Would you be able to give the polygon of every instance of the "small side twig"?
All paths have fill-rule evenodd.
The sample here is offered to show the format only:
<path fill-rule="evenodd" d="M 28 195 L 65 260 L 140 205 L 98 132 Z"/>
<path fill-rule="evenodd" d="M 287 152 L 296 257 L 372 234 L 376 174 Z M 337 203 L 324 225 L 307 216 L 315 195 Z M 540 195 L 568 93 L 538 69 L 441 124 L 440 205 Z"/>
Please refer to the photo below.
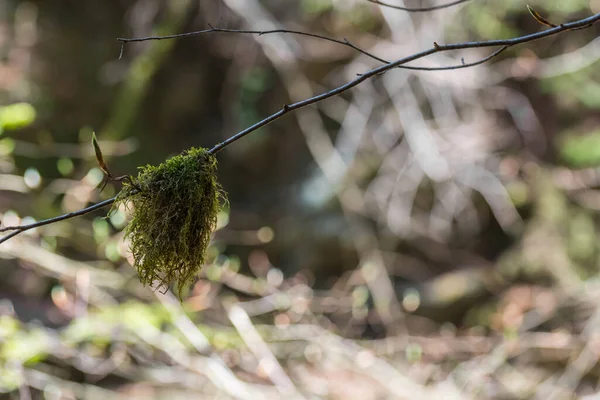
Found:
<path fill-rule="evenodd" d="M 400 67 L 403 69 L 421 71 L 438 71 L 453 70 L 471 67 L 479 65 L 484 63 L 488 61 L 497 56 L 508 48 L 510 46 L 503 46 L 497 50 L 489 55 L 477 61 L 469 63 L 465 63 L 464 59 L 465 58 L 461 59 L 461 64 L 447 66 L 437 67 L 428 67 L 406 66 Z M 363 74 L 358 74 L 359 77 Z"/>
<path fill-rule="evenodd" d="M 127 181 L 138 190 L 140 190 L 136 185 L 131 176 L 127 175 L 120 176 L 116 177 L 111 173 L 105 161 L 104 160 L 103 155 L 96 136 L 94 131 L 92 134 L 92 144 L 99 167 L 105 175 L 100 192 L 105 188 L 106 184 L 110 181 L 118 182 L 123 181 Z"/>

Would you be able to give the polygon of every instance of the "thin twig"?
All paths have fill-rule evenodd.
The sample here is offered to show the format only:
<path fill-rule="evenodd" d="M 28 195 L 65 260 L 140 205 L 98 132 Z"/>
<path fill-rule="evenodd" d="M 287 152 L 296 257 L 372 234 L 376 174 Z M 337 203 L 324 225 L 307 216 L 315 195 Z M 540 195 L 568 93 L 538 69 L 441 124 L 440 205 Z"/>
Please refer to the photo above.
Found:
<path fill-rule="evenodd" d="M 120 59 L 124 51 L 125 44 L 131 42 L 138 42 L 171 39 L 194 36 L 205 34 L 218 32 L 225 33 L 250 34 L 256 34 L 260 36 L 270 34 L 279 33 L 300 35 L 318 39 L 346 46 L 383 64 L 388 64 L 392 62 L 377 56 L 353 44 L 346 37 L 342 40 L 337 39 L 318 34 L 300 31 L 285 29 L 263 30 L 249 30 L 227 29 L 215 27 L 209 23 L 210 29 L 202 30 L 180 34 L 161 36 L 151 36 L 136 38 L 118 38 L 117 40 L 121 42 Z M 476 62 L 464 64 L 442 67 L 426 67 L 398 65 L 396 68 L 421 71 L 431 71 L 450 70 L 470 67 L 481 64 L 501 53 L 505 48 L 490 56 Z"/>
<path fill-rule="evenodd" d="M 338 95 L 358 85 L 366 80 L 415 60 L 440 52 L 464 49 L 501 46 L 501 48 L 487 57 L 470 65 L 466 64 L 454 67 L 454 69 L 480 64 L 496 56 L 506 49 L 516 45 L 541 39 L 567 31 L 590 27 L 600 20 L 600 12 L 586 18 L 557 26 L 543 31 L 510 39 L 468 42 L 444 45 L 435 44 L 431 48 L 380 66 L 360 75 L 355 79 L 329 91 L 289 105 L 285 105 L 278 111 L 249 127 L 241 131 L 222 142 L 215 145 L 209 150 L 209 154 L 215 154 L 250 133 L 257 130 L 282 117 L 287 113 L 327 99 Z M 15 230 L 0 239 L 0 244 L 21 233 L 41 226 L 87 214 L 103 207 L 113 204 L 116 198 L 114 197 L 81 210 L 27 225 L 15 226 L 1 228 L 0 232 Z M 131 39 L 118 39 L 124 43 L 131 41 L 160 40 L 198 34 L 198 32 L 192 32 L 187 34 Z M 212 28 L 203 32 L 210 32 L 217 28 Z M 453 67 L 441 67 L 445 69 L 453 69 Z M 245 31 L 254 33 L 257 31 Z"/>
<path fill-rule="evenodd" d="M 394 5 L 377 0 L 367 0 L 368 2 L 394 9 L 410 12 L 426 12 L 438 10 L 451 7 L 468 1 L 470 0 L 459 0 L 452 2 L 440 5 L 428 7 L 413 8 L 405 7 Z"/>
<path fill-rule="evenodd" d="M 203 30 L 172 35 L 160 36 L 151 36 L 136 38 L 118 38 L 117 40 L 121 42 L 121 46 L 119 59 L 121 59 L 124 49 L 125 43 L 133 42 L 154 41 L 159 40 L 174 39 L 218 32 L 225 33 L 250 34 L 256 34 L 260 36 L 269 34 L 282 33 L 292 34 L 314 38 L 346 46 L 352 48 L 360 53 L 380 62 L 386 64 L 389 62 L 366 51 L 353 44 L 345 38 L 341 40 L 317 34 L 306 32 L 287 29 L 261 30 L 244 30 L 217 28 L 209 24 L 210 29 Z"/>
<path fill-rule="evenodd" d="M 464 63 L 456 65 L 447 66 L 439 67 L 424 67 L 404 66 L 399 67 L 408 70 L 425 71 L 438 71 L 453 70 L 471 67 L 479 65 L 484 63 L 488 61 L 497 56 L 508 48 L 510 46 L 503 46 L 497 50 L 489 55 L 477 61 L 469 63 Z"/>

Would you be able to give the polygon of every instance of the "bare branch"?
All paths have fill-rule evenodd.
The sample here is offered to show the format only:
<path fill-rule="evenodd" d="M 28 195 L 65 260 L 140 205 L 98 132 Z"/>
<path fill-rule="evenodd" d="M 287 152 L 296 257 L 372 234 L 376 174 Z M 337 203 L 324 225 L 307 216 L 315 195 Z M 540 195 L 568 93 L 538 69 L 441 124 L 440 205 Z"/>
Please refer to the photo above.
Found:
<path fill-rule="evenodd" d="M 117 197 L 115 197 L 108 199 L 101 202 L 80 210 L 44 220 L 35 223 L 17 226 L 11 226 L 0 228 L 0 232 L 15 231 L 1 238 L 0 239 L 0 244 L 17 235 L 24 232 L 35 228 L 65 220 L 84 215 L 99 209 L 113 204 Z"/>
<path fill-rule="evenodd" d="M 218 28 L 209 24 L 210 29 L 179 34 L 163 36 L 152 36 L 136 38 L 118 38 L 117 40 L 122 42 L 119 59 L 121 58 L 124 51 L 124 44 L 131 42 L 138 42 L 160 40 L 181 38 L 219 32 L 224 33 L 251 34 L 264 35 L 277 33 L 292 34 L 309 37 L 326 41 L 346 46 L 368 57 L 385 64 L 389 64 L 391 61 L 385 59 L 377 56 L 353 44 L 346 37 L 342 40 L 337 39 L 318 34 L 294 30 L 285 29 L 263 30 L 245 30 Z M 410 70 L 431 71 L 448 70 L 464 68 L 481 64 L 501 53 L 504 49 L 496 53 L 477 62 L 445 67 L 428 67 L 408 66 L 400 65 L 395 67 Z"/>
<path fill-rule="evenodd" d="M 428 12 L 442 9 L 451 7 L 468 1 L 470 0 L 458 0 L 448 3 L 436 6 L 427 7 L 413 8 L 398 6 L 377 0 L 367 0 L 368 2 L 390 8 L 410 12 Z"/>
<path fill-rule="evenodd" d="M 464 49 L 502 46 L 504 49 L 520 44 L 537 40 L 558 34 L 562 32 L 590 26 L 600 21 L 600 13 L 592 16 L 539 32 L 510 39 L 505 39 L 484 41 L 466 42 L 454 44 L 442 45 L 435 43 L 433 48 L 399 59 L 395 61 L 370 70 L 351 81 L 327 92 L 312 97 L 295 103 L 283 106 L 281 110 L 262 120 L 218 144 L 213 147 L 210 151 L 214 154 L 246 135 L 270 123 L 291 111 L 293 111 L 338 95 L 354 87 L 366 80 L 412 61 L 440 52 Z"/>
<path fill-rule="evenodd" d="M 264 30 L 244 30 L 217 28 L 209 24 L 210 29 L 179 34 L 163 36 L 152 36 L 136 38 L 118 38 L 117 40 L 121 42 L 121 46 L 119 59 L 121 59 L 124 49 L 125 44 L 131 42 L 136 42 L 151 41 L 181 38 L 219 32 L 224 33 L 251 34 L 256 34 L 260 36 L 269 34 L 282 33 L 292 34 L 314 38 L 346 46 L 351 48 L 369 57 L 382 63 L 388 63 L 389 61 L 376 56 L 360 48 L 353 44 L 345 38 L 341 40 L 317 34 L 306 32 L 286 29 Z"/>
<path fill-rule="evenodd" d="M 426 71 L 436 71 L 453 70 L 471 67 L 479 65 L 484 63 L 499 55 L 510 46 L 503 46 L 491 54 L 477 61 L 469 63 L 464 63 L 464 59 L 462 64 L 440 67 L 422 67 L 404 66 L 398 67 L 409 70 Z"/>
<path fill-rule="evenodd" d="M 600 12 L 586 18 L 556 26 L 540 32 L 509 39 L 467 42 L 444 45 L 435 44 L 432 48 L 385 64 L 360 75 L 355 79 L 329 91 L 298 102 L 283 106 L 280 110 L 212 147 L 209 151 L 210 154 L 215 154 L 248 134 L 261 128 L 293 111 L 341 94 L 367 80 L 392 69 L 402 67 L 407 63 L 440 52 L 474 48 L 493 47 L 501 47 L 489 56 L 474 63 L 448 67 L 432 68 L 426 69 L 422 67 L 411 67 L 411 69 L 434 70 L 457 69 L 481 64 L 496 56 L 508 48 L 520 44 L 537 40 L 568 31 L 586 28 L 600 21 Z M 87 214 L 103 207 L 110 205 L 116 201 L 114 197 L 81 210 L 27 225 L 15 226 L 0 228 L 0 232 L 14 231 L 0 239 L 0 244 L 25 231 L 56 222 Z M 128 39 L 117 39 L 124 43 L 135 41 L 162 40 L 195 35 L 222 30 L 215 28 L 207 30 L 176 35 Z M 227 32 L 246 33 L 266 33 L 283 32 L 282 30 L 272 31 L 245 31 L 223 30 Z M 348 42 L 340 42 L 335 39 L 323 39 L 343 44 L 348 46 Z M 299 33 L 318 38 L 318 35 Z"/>

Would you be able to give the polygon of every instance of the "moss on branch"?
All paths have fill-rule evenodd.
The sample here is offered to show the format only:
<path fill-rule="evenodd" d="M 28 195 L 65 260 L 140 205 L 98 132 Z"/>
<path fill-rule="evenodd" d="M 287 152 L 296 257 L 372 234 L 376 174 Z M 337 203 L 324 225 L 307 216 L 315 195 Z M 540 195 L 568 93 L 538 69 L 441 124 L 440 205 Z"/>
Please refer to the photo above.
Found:
<path fill-rule="evenodd" d="M 226 195 L 217 180 L 217 159 L 204 148 L 193 148 L 180 155 L 171 158 L 159 165 L 141 167 L 138 176 L 125 183 L 113 207 L 132 206 L 132 219 L 125 231 L 134 259 L 134 265 L 143 284 L 152 284 L 159 281 L 159 286 L 168 286 L 172 283 L 176 283 L 180 299 L 184 289 L 190 285 L 202 268 L 212 233 L 216 226 L 218 212 L 226 201 Z"/>

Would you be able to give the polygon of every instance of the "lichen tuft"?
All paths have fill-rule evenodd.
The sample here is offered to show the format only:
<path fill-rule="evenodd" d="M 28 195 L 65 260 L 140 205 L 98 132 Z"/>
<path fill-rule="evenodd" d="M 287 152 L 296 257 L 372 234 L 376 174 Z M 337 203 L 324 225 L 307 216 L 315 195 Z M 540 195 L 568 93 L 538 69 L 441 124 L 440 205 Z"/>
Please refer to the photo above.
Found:
<path fill-rule="evenodd" d="M 193 148 L 180 155 L 171 158 L 158 166 L 149 166 L 141 167 L 138 176 L 125 183 L 113 207 L 132 206 L 132 218 L 125 231 L 134 260 L 134 266 L 137 270 L 141 283 L 150 285 L 159 280 L 159 286 L 167 287 L 172 283 L 176 283 L 180 299 L 184 289 L 188 287 L 200 271 L 205 261 L 206 251 L 217 222 L 217 215 L 226 200 L 226 195 L 217 180 L 217 159 L 204 148 Z"/>

